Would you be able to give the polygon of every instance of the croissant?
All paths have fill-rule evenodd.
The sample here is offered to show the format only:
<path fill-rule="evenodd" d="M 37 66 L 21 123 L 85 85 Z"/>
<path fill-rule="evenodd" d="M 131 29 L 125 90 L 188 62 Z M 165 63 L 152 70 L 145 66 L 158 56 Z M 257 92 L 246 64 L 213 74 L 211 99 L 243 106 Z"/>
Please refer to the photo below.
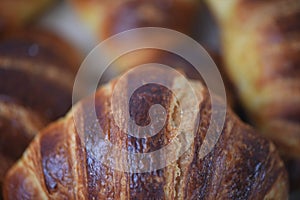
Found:
<path fill-rule="evenodd" d="M 116 0 L 112 1 L 94 0 L 72 0 L 76 9 L 80 15 L 88 25 L 92 31 L 96 34 L 100 41 L 108 38 L 118 33 L 135 28 L 148 27 L 160 27 L 173 29 L 184 33 L 192 36 L 192 34 L 199 5 L 199 1 L 195 0 L 184 1 L 180 0 Z M 154 59 L 161 53 L 161 51 L 150 49 L 144 49 L 126 54 L 126 56 L 121 57 L 116 60 L 116 66 L 114 70 L 121 73 L 135 66 L 142 64 L 151 62 Z M 114 51 L 119 48 L 118 44 L 114 44 L 109 51 Z"/>
<path fill-rule="evenodd" d="M 212 0 L 206 0 L 217 19 L 219 23 L 221 31 L 222 43 L 225 60 L 225 68 L 236 88 L 241 101 L 251 122 L 260 129 L 265 136 L 273 141 L 280 149 L 282 153 L 289 157 L 300 158 L 300 122 L 300 62 L 299 58 L 300 50 L 299 46 L 300 42 L 300 0 L 255 1 L 233 0 L 224 1 Z"/>
<path fill-rule="evenodd" d="M 72 0 L 79 13 L 86 21 L 91 29 L 98 33 L 100 40 L 102 40 L 120 32 L 135 28 L 144 27 L 162 27 L 174 29 L 186 33 L 191 33 L 193 27 L 194 19 L 197 13 L 198 2 L 194 0 L 189 1 L 175 0 L 164 0 L 160 1 L 154 0 L 124 0 L 106 1 L 98 0 L 94 1 L 88 0 Z"/>
<path fill-rule="evenodd" d="M 50 122 L 65 114 L 71 106 L 72 102 L 72 87 L 77 65 L 79 62 L 79 57 L 74 55 L 78 53 L 70 47 L 71 46 L 54 35 L 45 31 L 39 30 L 34 30 L 30 31 L 21 31 L 4 36 L 0 40 L 0 186 L 1 186 L 6 172 L 18 158 L 19 159 L 27 146 L 40 129 Z"/>
<path fill-rule="evenodd" d="M 127 74 L 99 88 L 94 96 L 89 97 L 77 103 L 65 117 L 45 128 L 35 138 L 21 158 L 10 170 L 7 174 L 4 187 L 4 199 L 11 199 L 287 199 L 288 186 L 285 168 L 273 144 L 260 136 L 250 127 L 241 122 L 230 110 L 227 111 L 225 124 L 220 137 L 212 150 L 202 157 L 200 148 L 204 143 L 211 116 L 211 99 L 207 89 L 198 81 L 192 81 L 184 82 L 179 75 L 170 77 L 159 70 L 149 70 L 147 75 L 162 77 L 171 84 L 170 88 L 155 84 L 146 84 L 140 87 L 129 97 L 125 94 L 130 94 L 129 89 L 136 80 L 142 82 L 146 79 L 138 73 Z M 173 141 L 176 135 L 173 128 L 180 120 L 181 115 L 191 116 L 190 113 L 199 114 L 200 120 L 194 136 L 185 139 L 192 138 L 191 146 L 175 161 L 164 167 L 142 172 L 119 170 L 96 156 L 104 152 L 104 159 L 113 160 L 120 164 L 122 160 L 112 152 L 108 151 L 103 141 L 98 140 L 98 135 L 103 133 L 103 138 L 119 148 L 125 149 L 129 152 L 147 153 L 152 152 Z M 115 94 L 115 100 L 122 102 L 129 100 L 129 113 L 136 123 L 142 126 L 149 124 L 148 109 L 155 104 L 160 104 L 166 109 L 167 115 L 165 126 L 154 136 L 143 138 L 138 138 L 125 133 L 117 124 L 116 120 L 123 119 L 123 111 L 117 110 L 116 119 L 113 115 L 114 105 L 111 100 Z M 196 106 L 198 109 L 192 110 L 191 92 L 187 88 L 189 83 L 201 100 Z M 179 143 L 169 154 L 163 153 L 158 155 L 162 160 L 166 160 L 184 147 L 184 143 Z M 148 164 L 149 169 L 157 164 L 155 157 L 150 157 L 150 161 L 142 164 Z M 182 123 L 194 127 L 193 118 L 186 118 Z M 187 112 L 181 113 L 179 106 L 187 106 Z M 97 120 L 93 119 L 91 112 L 94 107 L 96 112 Z M 182 104 L 177 103 L 178 99 L 173 96 L 175 89 Z M 133 160 L 129 161 L 129 169 L 136 167 Z M 100 133 L 94 128 L 97 124 L 103 129 Z M 96 100 L 94 106 L 91 100 Z M 221 102 L 218 108 L 223 107 Z M 123 84 L 118 84 L 121 79 Z"/>

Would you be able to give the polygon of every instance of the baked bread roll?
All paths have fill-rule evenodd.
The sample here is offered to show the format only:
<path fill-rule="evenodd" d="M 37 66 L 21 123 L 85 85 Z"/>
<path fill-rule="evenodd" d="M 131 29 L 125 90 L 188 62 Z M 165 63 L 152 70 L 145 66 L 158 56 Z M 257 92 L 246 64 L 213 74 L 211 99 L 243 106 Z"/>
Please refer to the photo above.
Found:
<path fill-rule="evenodd" d="M 54 35 L 45 31 L 39 30 L 34 30 L 30 31 L 20 31 L 17 33 L 12 33 L 0 39 L 0 185 L 1 187 L 6 171 L 15 161 L 20 158 L 25 149 L 37 132 L 48 123 L 64 115 L 72 105 L 72 88 L 75 75 L 76 69 L 80 63 L 80 58 L 77 53 L 71 46 Z"/>
<path fill-rule="evenodd" d="M 169 77 L 168 74 L 162 74 L 159 70 L 150 76 L 160 76 L 173 85 L 168 89 L 162 85 L 152 84 L 146 84 L 137 89 L 130 97 L 126 96 L 133 80 L 144 81 L 138 73 L 122 76 L 123 83 L 117 91 L 123 91 L 114 93 L 120 79 L 116 79 L 98 89 L 95 95 L 85 99 L 74 106 L 67 116 L 45 128 L 34 140 L 18 162 L 11 168 L 6 177 L 4 189 L 4 196 L 5 200 L 16 199 L 176 199 L 287 199 L 288 186 L 285 168 L 274 146 L 268 141 L 260 136 L 250 127 L 244 124 L 228 109 L 225 124 L 220 137 L 211 152 L 202 158 L 200 148 L 203 144 L 210 121 L 211 114 L 211 101 L 206 88 L 199 81 L 188 81 L 201 100 L 197 106 L 198 110 L 191 110 L 191 95 L 186 88 L 188 84 L 179 77 Z M 178 160 L 163 168 L 141 173 L 119 171 L 99 161 L 93 152 L 104 153 L 107 159 L 119 161 L 119 157 L 114 157 L 104 146 L 98 139 L 99 134 L 104 134 L 104 138 L 115 145 L 130 152 L 145 153 L 152 152 L 173 141 L 177 129 L 172 129 L 180 119 L 180 115 L 189 115 L 193 112 L 200 115 L 199 128 L 197 125 L 195 135 L 191 135 L 192 145 Z M 129 109 L 130 115 L 138 125 L 144 126 L 149 123 L 148 109 L 155 104 L 161 104 L 166 110 L 166 124 L 156 135 L 146 138 L 136 138 L 124 132 L 117 125 L 112 111 L 114 106 L 111 100 L 113 94 L 117 100 L 124 102 L 129 101 Z M 178 99 L 173 96 L 173 90 L 177 90 L 180 99 L 190 112 L 180 113 Z M 172 154 L 161 154 L 161 159 L 166 160 L 185 145 L 180 142 L 178 148 L 172 149 Z M 103 128 L 101 133 L 94 129 L 95 122 Z M 194 126 L 196 122 L 189 119 L 183 123 Z M 94 107 L 96 111 L 97 120 L 93 119 L 91 114 Z M 148 164 L 153 167 L 157 161 L 153 158 Z M 95 107 L 91 106 L 93 98 L 95 101 Z M 135 168 L 135 164 L 128 167 Z M 122 111 L 116 116 L 122 115 Z"/>
<path fill-rule="evenodd" d="M 222 34 L 222 43 L 226 69 L 236 88 L 243 105 L 252 123 L 259 128 L 264 135 L 276 143 L 284 154 L 290 157 L 300 158 L 300 66 L 300 62 L 299 58 L 300 50 L 299 46 L 300 42 L 300 0 L 292 0 L 258 1 L 234 0 L 223 1 L 213 0 L 206 0 L 219 22 Z"/>

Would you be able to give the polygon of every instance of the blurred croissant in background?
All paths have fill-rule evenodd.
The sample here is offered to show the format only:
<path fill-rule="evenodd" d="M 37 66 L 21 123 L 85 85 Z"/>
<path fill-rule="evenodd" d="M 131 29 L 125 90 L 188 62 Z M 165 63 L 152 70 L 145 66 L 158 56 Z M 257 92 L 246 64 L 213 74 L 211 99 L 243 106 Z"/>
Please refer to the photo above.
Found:
<path fill-rule="evenodd" d="M 260 129 L 265 136 L 275 142 L 281 151 L 288 157 L 300 158 L 300 46 L 300 0 L 251 1 L 243 0 L 229 0 L 225 1 L 213 0 L 206 0 L 216 17 L 221 29 L 222 46 L 225 62 L 225 68 L 236 89 L 242 103 L 251 122 Z"/>
<path fill-rule="evenodd" d="M 111 36 L 124 31 L 136 28 L 147 27 L 160 27 L 172 29 L 186 34 L 191 36 L 196 23 L 195 19 L 199 10 L 199 0 L 138 0 L 87 0 L 72 0 L 76 9 L 80 15 L 99 39 L 100 42 Z M 118 73 L 123 72 L 130 68 L 134 67 L 141 64 L 148 63 L 160 56 L 161 52 L 153 49 L 143 49 L 126 54 L 126 56 L 118 58 L 115 69 Z M 156 38 L 160 43 L 164 43 L 167 45 L 174 45 L 174 41 L 171 42 L 160 40 L 160 38 Z M 111 47 L 110 51 L 114 52 L 114 51 L 119 48 L 117 43 Z"/>
<path fill-rule="evenodd" d="M 27 146 L 38 132 L 50 122 L 64 115 L 70 108 L 72 104 L 72 90 L 73 82 L 80 60 L 80 54 L 70 45 L 59 37 L 51 33 L 44 30 L 16 31 L 0 37 L 0 191 L 6 172 L 18 158 L 19 159 Z"/>
<path fill-rule="evenodd" d="M 101 40 L 109 37 L 113 35 L 130 29 L 142 27 L 161 27 L 173 29 L 190 35 L 195 24 L 195 17 L 198 10 L 199 1 L 195 0 L 141 0 L 113 0 L 115 1 L 107 0 L 71 0 L 80 14 L 89 25 L 97 34 Z"/>

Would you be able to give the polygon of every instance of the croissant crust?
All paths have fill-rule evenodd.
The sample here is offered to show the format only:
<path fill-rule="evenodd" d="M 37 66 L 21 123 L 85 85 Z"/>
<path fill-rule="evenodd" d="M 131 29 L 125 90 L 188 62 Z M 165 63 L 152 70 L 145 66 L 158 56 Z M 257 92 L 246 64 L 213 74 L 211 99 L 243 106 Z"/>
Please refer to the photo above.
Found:
<path fill-rule="evenodd" d="M 282 162 L 272 143 L 259 136 L 252 128 L 244 124 L 228 109 L 225 124 L 220 137 L 212 151 L 203 158 L 200 158 L 199 151 L 207 130 L 211 113 L 211 104 L 207 89 L 199 82 L 195 81 L 191 83 L 201 97 L 198 110 L 201 120 L 191 147 L 175 162 L 163 168 L 150 172 L 138 173 L 118 171 L 97 160 L 87 148 L 88 141 L 96 138 L 92 133 L 87 141 L 86 134 L 92 131 L 90 113 L 90 108 L 92 97 L 87 98 L 76 104 L 66 117 L 52 124 L 45 129 L 36 137 L 17 164 L 7 173 L 4 189 L 4 199 L 160 199 L 287 199 L 287 175 Z M 144 125 L 147 120 L 147 111 L 152 104 L 160 104 L 167 109 L 167 124 L 156 136 L 140 139 L 127 135 L 118 128 L 112 116 L 112 110 L 110 99 L 116 83 L 117 79 L 98 89 L 95 95 L 95 105 L 98 121 L 107 139 L 114 144 L 131 151 L 142 153 L 153 151 L 170 142 L 173 136 L 169 129 L 170 121 L 177 117 L 174 106 L 175 100 L 171 92 L 161 85 L 148 84 L 141 87 L 130 97 L 129 106 L 130 112 L 137 124 Z M 169 79 L 180 92 L 182 100 L 188 103 L 190 94 L 186 93 L 185 85 L 180 83 L 180 79 L 175 78 Z M 126 78 L 128 84 L 121 85 L 121 91 L 127 91 L 131 80 L 139 77 L 135 75 Z M 117 93 L 117 97 L 126 102 L 126 95 Z M 106 152 L 98 142 L 94 147 Z M 79 120 L 79 128 L 75 124 L 74 119 Z"/>

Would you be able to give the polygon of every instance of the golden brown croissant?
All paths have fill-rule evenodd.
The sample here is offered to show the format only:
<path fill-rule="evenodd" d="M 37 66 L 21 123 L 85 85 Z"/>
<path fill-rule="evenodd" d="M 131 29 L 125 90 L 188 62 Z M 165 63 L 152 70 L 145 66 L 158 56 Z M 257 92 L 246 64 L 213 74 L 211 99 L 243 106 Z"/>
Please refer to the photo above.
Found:
<path fill-rule="evenodd" d="M 76 52 L 66 43 L 54 35 L 40 30 L 33 31 L 20 31 L 17 33 L 12 33 L 0 39 L 0 185 L 1 187 L 6 172 L 11 165 L 20 157 L 27 146 L 40 129 L 50 122 L 65 114 L 71 106 L 72 102 L 72 87 L 77 65 L 79 64 L 79 57 L 75 56 Z"/>
<path fill-rule="evenodd" d="M 175 136 L 172 128 L 180 119 L 179 106 L 186 106 L 191 109 L 191 95 L 186 88 L 188 83 L 183 83 L 179 77 L 170 77 L 157 71 L 156 76 L 161 76 L 173 86 L 168 90 L 165 86 L 154 84 L 146 84 L 136 90 L 131 97 L 126 96 L 133 79 L 143 81 L 137 72 L 124 77 L 119 89 L 120 93 L 113 93 L 120 79 L 117 79 L 98 89 L 94 97 L 87 98 L 76 104 L 66 117 L 52 124 L 42 131 L 34 140 L 18 162 L 11 169 L 7 174 L 4 189 L 4 196 L 6 200 L 15 199 L 287 199 L 288 184 L 285 168 L 274 146 L 268 141 L 260 136 L 251 128 L 240 121 L 231 111 L 227 112 L 224 128 L 218 141 L 212 150 L 205 157 L 201 158 L 201 149 L 210 122 L 211 112 L 211 101 L 207 89 L 198 81 L 189 81 L 202 101 L 195 107 L 199 109 L 181 113 L 189 116 L 191 112 L 199 114 L 201 120 L 196 132 L 192 139 L 192 145 L 178 160 L 163 168 L 141 173 L 125 172 L 110 167 L 95 157 L 94 151 L 99 153 L 108 151 L 102 142 L 97 139 L 100 132 L 94 131 L 95 122 L 101 126 L 105 139 L 113 144 L 130 152 L 147 153 L 152 152 L 172 141 Z M 165 107 L 167 114 L 166 124 L 156 135 L 146 138 L 137 138 L 126 134 L 117 125 L 112 110 L 114 106 L 111 100 L 113 94 L 116 100 L 129 101 L 130 116 L 134 118 L 137 124 L 146 125 L 149 117 L 147 115 L 148 109 L 154 104 L 160 104 Z M 95 99 L 95 105 L 97 120 L 93 120 L 91 113 L 93 99 Z M 177 90 L 180 99 L 184 105 L 178 105 L 177 99 L 172 94 L 172 90 Z M 113 159 L 120 163 L 119 158 L 113 158 L 114 154 L 104 155 L 108 160 Z M 172 154 L 183 148 L 183 143 L 178 143 L 178 148 L 172 150 Z M 159 155 L 163 160 L 172 155 L 163 153 Z M 185 123 L 193 126 L 195 121 L 188 119 Z M 150 168 L 155 165 L 156 159 L 149 162 Z M 129 168 L 136 167 L 129 164 Z"/>
<path fill-rule="evenodd" d="M 243 0 L 229 0 L 225 1 L 213 0 L 206 0 L 219 21 L 221 30 L 223 50 L 225 61 L 226 69 L 236 88 L 243 105 L 246 109 L 252 122 L 263 132 L 265 136 L 273 140 L 285 154 L 294 157 L 300 157 L 300 62 L 299 58 L 300 50 L 300 0 L 251 1 Z"/>
<path fill-rule="evenodd" d="M 31 21 L 38 15 L 55 2 L 57 1 L 55 0 L 12 0 L 1 0 L 0 3 L 0 31 L 1 31 L 8 28 L 8 29 L 12 29 L 24 26 L 25 25 Z"/>

